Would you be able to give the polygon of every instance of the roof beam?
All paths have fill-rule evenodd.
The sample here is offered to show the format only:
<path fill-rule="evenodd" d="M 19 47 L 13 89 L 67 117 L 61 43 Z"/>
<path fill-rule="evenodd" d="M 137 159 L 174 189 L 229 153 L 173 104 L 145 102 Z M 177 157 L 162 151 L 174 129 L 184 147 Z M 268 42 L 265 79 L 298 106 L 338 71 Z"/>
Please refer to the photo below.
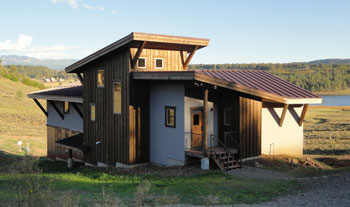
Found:
<path fill-rule="evenodd" d="M 191 52 L 186 59 L 186 60 L 183 65 L 184 70 L 186 70 L 188 65 L 189 65 L 189 61 L 190 62 L 192 58 L 199 46 L 197 44 Z"/>
<path fill-rule="evenodd" d="M 83 78 L 81 74 L 82 73 L 76 73 L 79 80 L 81 84 L 82 86 L 83 84 Z"/>
<path fill-rule="evenodd" d="M 302 126 L 306 113 L 306 112 L 308 108 L 309 104 L 304 104 L 303 108 L 299 121 L 299 126 Z"/>
<path fill-rule="evenodd" d="M 33 99 L 34 101 L 38 106 L 41 110 L 46 116 L 47 118 L 48 114 L 47 111 L 46 111 L 37 99 Z"/>
<path fill-rule="evenodd" d="M 82 119 L 83 119 L 83 114 L 79 107 L 78 107 L 76 103 L 72 102 L 71 104 L 72 104 L 74 108 Z"/>
<path fill-rule="evenodd" d="M 144 47 L 145 47 L 146 43 L 146 41 L 143 41 L 137 51 L 133 59 L 132 60 L 131 65 L 131 69 L 134 69 L 135 66 L 137 61 L 141 54 Z"/>
<path fill-rule="evenodd" d="M 63 121 L 64 119 L 64 114 L 59 110 L 57 106 L 54 102 L 49 100 L 48 102 L 51 104 L 57 113 L 61 118 Z"/>
<path fill-rule="evenodd" d="M 285 117 L 287 110 L 289 106 L 288 104 L 284 104 L 283 109 L 280 120 L 279 125 L 281 127 L 282 127 Z"/>

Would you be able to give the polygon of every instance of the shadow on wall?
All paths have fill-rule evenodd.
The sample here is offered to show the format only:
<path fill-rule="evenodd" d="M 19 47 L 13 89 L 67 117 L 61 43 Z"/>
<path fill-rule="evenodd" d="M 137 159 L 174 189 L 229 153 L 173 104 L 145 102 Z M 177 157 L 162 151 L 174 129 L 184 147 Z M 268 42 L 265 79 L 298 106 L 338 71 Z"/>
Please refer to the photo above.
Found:
<path fill-rule="evenodd" d="M 274 108 L 268 108 L 268 110 L 276 122 L 276 124 L 280 125 L 279 124 L 280 120 L 280 116 L 277 113 Z M 288 110 L 289 112 L 292 116 L 296 122 L 296 123 L 300 123 L 299 122 L 300 117 L 299 116 L 295 110 L 294 107 L 290 107 L 292 106 L 288 107 Z"/>

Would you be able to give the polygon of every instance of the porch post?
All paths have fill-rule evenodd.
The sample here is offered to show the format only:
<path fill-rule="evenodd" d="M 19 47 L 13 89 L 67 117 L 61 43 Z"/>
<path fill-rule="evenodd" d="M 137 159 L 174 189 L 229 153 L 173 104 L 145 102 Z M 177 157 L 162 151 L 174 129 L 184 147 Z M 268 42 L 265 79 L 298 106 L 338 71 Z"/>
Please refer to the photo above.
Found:
<path fill-rule="evenodd" d="M 204 93 L 203 108 L 204 112 L 203 110 L 203 136 L 205 152 L 207 153 L 208 147 L 208 138 L 207 133 L 208 117 L 208 88 L 204 89 Z"/>

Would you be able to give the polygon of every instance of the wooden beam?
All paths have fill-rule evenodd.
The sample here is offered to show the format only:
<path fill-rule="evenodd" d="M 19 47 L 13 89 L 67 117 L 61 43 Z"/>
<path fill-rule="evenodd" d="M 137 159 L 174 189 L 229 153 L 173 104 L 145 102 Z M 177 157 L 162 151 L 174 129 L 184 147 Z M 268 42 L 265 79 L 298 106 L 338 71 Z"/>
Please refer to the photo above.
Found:
<path fill-rule="evenodd" d="M 280 120 L 279 125 L 281 127 L 282 127 L 285 117 L 287 111 L 289 106 L 288 104 L 284 104 L 283 109 Z"/>
<path fill-rule="evenodd" d="M 135 69 L 134 68 L 138 59 L 141 54 L 144 47 L 145 47 L 146 41 L 143 41 L 139 48 L 138 49 L 133 59 L 132 58 L 131 69 Z"/>
<path fill-rule="evenodd" d="M 64 119 L 64 115 L 58 108 L 56 104 L 52 101 L 48 101 L 53 107 L 57 113 L 62 119 L 63 121 Z"/>
<path fill-rule="evenodd" d="M 188 65 L 189 65 L 189 61 L 190 62 L 192 58 L 199 46 L 197 44 L 193 50 L 186 59 L 186 61 L 185 61 L 183 66 L 184 70 L 186 70 Z"/>
<path fill-rule="evenodd" d="M 81 74 L 82 73 L 76 73 L 79 80 L 81 84 L 82 86 L 83 84 L 83 78 Z"/>
<path fill-rule="evenodd" d="M 83 114 L 79 107 L 78 107 L 76 103 L 73 102 L 71 103 L 81 118 L 83 119 Z"/>
<path fill-rule="evenodd" d="M 48 114 L 47 111 L 46 111 L 37 99 L 33 99 L 34 101 L 46 116 L 47 118 Z"/>
<path fill-rule="evenodd" d="M 304 104 L 304 105 L 299 121 L 299 126 L 302 126 L 303 121 L 305 117 L 307 109 L 308 109 L 309 104 Z"/>
<path fill-rule="evenodd" d="M 203 106 L 203 130 L 202 134 L 204 143 L 205 152 L 207 152 L 208 148 L 208 139 L 207 135 L 208 123 L 208 88 L 204 89 Z"/>

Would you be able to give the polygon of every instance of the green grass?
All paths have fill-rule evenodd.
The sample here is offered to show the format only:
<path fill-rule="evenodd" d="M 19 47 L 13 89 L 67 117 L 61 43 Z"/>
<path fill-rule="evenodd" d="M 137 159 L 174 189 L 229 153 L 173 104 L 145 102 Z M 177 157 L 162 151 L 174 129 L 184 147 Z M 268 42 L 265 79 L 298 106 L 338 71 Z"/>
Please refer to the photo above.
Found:
<path fill-rule="evenodd" d="M 267 201 L 288 193 L 298 185 L 295 181 L 269 181 L 239 178 L 227 174 L 220 171 L 213 171 L 188 175 L 169 175 L 156 173 L 144 174 L 122 173 L 115 170 L 85 167 L 79 167 L 71 170 L 67 169 L 65 163 L 53 162 L 42 160 L 39 165 L 43 173 L 36 176 L 44 176 L 55 181 L 55 193 L 59 194 L 63 192 L 71 191 L 75 197 L 79 195 L 81 204 L 86 206 L 90 206 L 94 203 L 101 202 L 101 192 L 102 186 L 109 186 L 113 195 L 120 198 L 123 202 L 132 205 L 136 188 L 143 181 L 148 180 L 151 184 L 149 195 L 154 199 L 160 198 L 163 194 L 164 190 L 168 190 L 168 196 L 175 196 L 179 198 L 179 203 L 188 204 L 207 204 L 206 198 L 209 195 L 218 199 L 214 203 L 219 204 L 252 203 Z M 14 177 L 6 173 L 0 174 L 0 202 L 7 203 L 14 199 L 14 192 L 10 190 L 14 182 Z"/>

